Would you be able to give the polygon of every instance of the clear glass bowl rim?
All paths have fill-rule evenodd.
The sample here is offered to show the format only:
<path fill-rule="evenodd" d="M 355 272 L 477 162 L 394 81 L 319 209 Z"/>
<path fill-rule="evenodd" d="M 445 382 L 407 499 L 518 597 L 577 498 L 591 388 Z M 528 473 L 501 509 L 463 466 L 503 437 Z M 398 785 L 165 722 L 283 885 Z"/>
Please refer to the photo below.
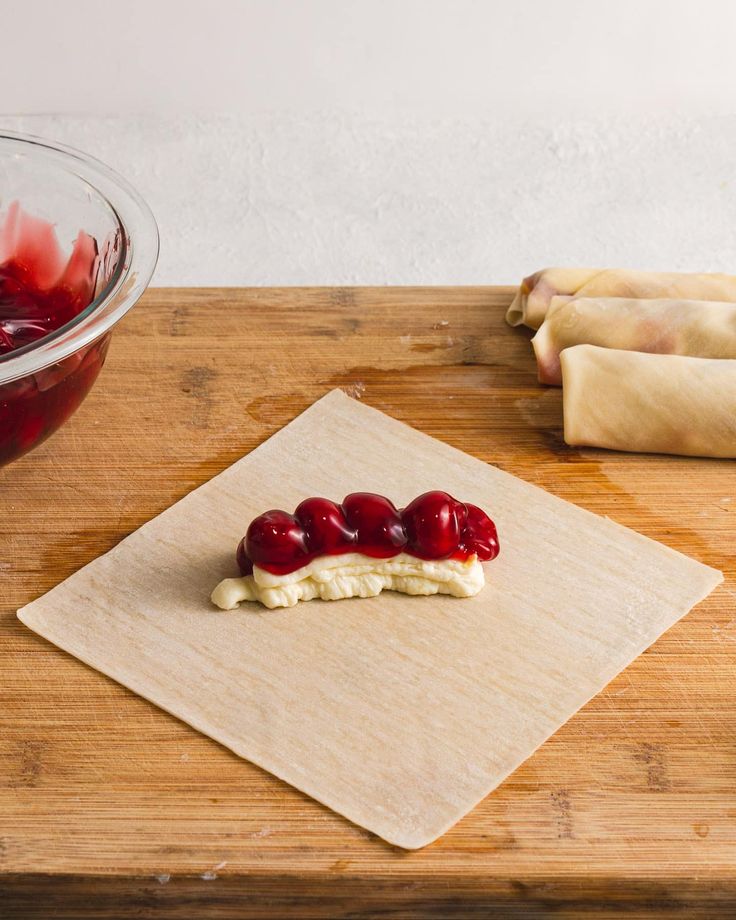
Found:
<path fill-rule="evenodd" d="M 28 134 L 0 130 L 0 147 L 17 146 L 25 151 L 33 147 L 33 153 L 71 173 L 93 188 L 106 202 L 120 223 L 122 246 L 118 266 L 110 282 L 94 301 L 73 320 L 33 344 L 0 357 L 0 385 L 26 376 L 60 361 L 98 339 L 113 327 L 138 300 L 148 285 L 155 269 L 159 252 L 159 231 L 153 214 L 142 197 L 123 177 L 99 160 L 71 147 Z"/>

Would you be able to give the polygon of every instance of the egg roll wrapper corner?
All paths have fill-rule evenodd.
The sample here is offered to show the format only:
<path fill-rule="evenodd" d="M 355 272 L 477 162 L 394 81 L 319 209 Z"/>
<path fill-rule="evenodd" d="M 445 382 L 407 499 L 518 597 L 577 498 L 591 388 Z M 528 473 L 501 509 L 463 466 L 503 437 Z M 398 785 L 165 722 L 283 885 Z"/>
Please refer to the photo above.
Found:
<path fill-rule="evenodd" d="M 551 306 L 543 323 L 532 340 L 540 383 L 552 385 L 562 385 L 560 354 L 565 349 L 581 343 L 623 350 L 699 357 L 736 359 L 736 303 L 686 300 L 577 297 Z"/>
<path fill-rule="evenodd" d="M 590 297 L 611 297 L 645 299 L 682 299 L 716 301 L 736 301 L 736 276 L 723 274 L 660 272 L 620 269 L 546 268 L 524 279 L 506 315 L 506 321 L 513 326 L 524 324 L 533 329 L 540 328 L 555 298 Z"/>
<path fill-rule="evenodd" d="M 598 447 L 616 450 L 720 458 L 736 458 L 736 360 L 653 354 L 605 348 L 592 345 L 577 345 L 562 351 L 564 438 L 568 445 Z"/>

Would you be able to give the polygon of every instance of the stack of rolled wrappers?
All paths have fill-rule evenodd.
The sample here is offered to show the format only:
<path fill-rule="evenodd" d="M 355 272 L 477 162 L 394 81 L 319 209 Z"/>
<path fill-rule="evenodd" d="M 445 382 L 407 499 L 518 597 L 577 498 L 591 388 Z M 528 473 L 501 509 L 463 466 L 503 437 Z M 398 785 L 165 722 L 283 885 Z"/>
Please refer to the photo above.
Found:
<path fill-rule="evenodd" d="M 532 340 L 541 383 L 563 386 L 564 435 L 566 443 L 630 451 L 727 458 L 736 457 L 736 275 L 657 273 L 622 270 L 549 268 L 525 278 L 505 318 L 513 327 L 522 324 L 538 331 Z"/>

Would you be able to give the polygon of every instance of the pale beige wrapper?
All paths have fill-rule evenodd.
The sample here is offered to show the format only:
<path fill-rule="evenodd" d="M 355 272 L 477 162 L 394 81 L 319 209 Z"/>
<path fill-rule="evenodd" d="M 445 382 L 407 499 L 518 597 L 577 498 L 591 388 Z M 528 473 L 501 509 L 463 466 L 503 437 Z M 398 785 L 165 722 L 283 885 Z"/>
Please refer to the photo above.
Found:
<path fill-rule="evenodd" d="M 575 296 L 594 297 L 613 297 L 647 299 L 680 299 L 716 301 L 736 301 L 736 276 L 721 274 L 689 273 L 665 273 L 617 269 L 546 268 L 524 279 L 506 315 L 507 322 L 514 327 L 523 324 L 533 329 L 540 328 L 551 305 L 559 298 L 568 299 Z"/>
<path fill-rule="evenodd" d="M 566 443 L 619 450 L 720 458 L 736 458 L 736 361 L 621 351 L 590 345 L 577 345 L 561 352 L 563 388 L 564 436 Z"/>
<path fill-rule="evenodd" d="M 581 344 L 588 344 L 630 351 L 703 357 L 736 359 L 736 303 L 712 301 L 577 297 L 571 300 L 554 304 L 532 341 L 537 363 L 539 382 L 551 385 L 562 385 L 560 353 L 566 348 Z"/>
<path fill-rule="evenodd" d="M 622 669 L 720 582 L 720 573 L 629 530 L 580 509 L 333 391 L 268 441 L 19 613 L 21 620 L 41 635 L 356 823 L 404 848 L 424 847 L 452 826 Z M 473 598 L 417 597 L 388 593 L 369 599 L 305 603 L 272 612 L 251 604 L 226 613 L 210 606 L 209 593 L 221 578 L 234 573 L 233 551 L 251 517 L 270 507 L 293 509 L 306 495 L 341 497 L 353 490 L 374 490 L 404 504 L 424 490 L 440 488 L 486 509 L 497 521 L 502 551 L 487 567 L 487 587 Z"/>

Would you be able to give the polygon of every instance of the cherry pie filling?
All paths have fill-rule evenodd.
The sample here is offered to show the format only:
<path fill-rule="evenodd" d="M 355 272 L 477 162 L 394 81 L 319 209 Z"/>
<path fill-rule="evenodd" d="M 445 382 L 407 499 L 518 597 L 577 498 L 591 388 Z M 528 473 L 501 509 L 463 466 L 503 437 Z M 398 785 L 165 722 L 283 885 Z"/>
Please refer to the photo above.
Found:
<path fill-rule="evenodd" d="M 436 561 L 450 559 L 464 561 L 475 555 L 481 561 L 490 561 L 498 555 L 499 547 L 497 532 L 493 521 L 477 506 L 460 502 L 444 491 L 430 491 L 419 496 L 403 509 L 397 509 L 389 499 L 377 494 L 365 492 L 351 493 L 339 504 L 326 498 L 312 497 L 302 501 L 293 514 L 280 510 L 271 510 L 254 519 L 237 549 L 237 563 L 243 576 L 252 574 L 254 565 L 276 576 L 291 574 L 319 557 L 355 553 L 378 559 L 387 559 L 404 553 L 422 560 Z"/>
<path fill-rule="evenodd" d="M 68 259 L 64 258 L 52 223 L 26 214 L 15 201 L 10 207 L 0 229 L 0 357 L 32 344 L 65 325 L 86 309 L 93 300 L 99 260 L 97 244 L 93 237 L 80 230 Z M 55 364 L 0 386 L 0 464 L 24 453 L 51 433 L 74 412 L 92 385 L 105 359 L 109 336 L 105 337 Z"/>

